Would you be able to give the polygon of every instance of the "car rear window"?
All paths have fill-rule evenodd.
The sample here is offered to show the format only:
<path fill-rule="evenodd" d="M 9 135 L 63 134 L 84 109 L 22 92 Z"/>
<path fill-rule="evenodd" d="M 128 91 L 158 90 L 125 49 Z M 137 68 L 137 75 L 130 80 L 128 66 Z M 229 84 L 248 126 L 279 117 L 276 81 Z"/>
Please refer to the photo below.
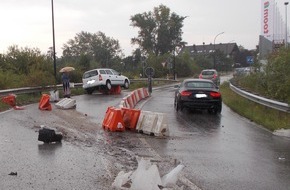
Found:
<path fill-rule="evenodd" d="M 202 75 L 214 75 L 216 73 L 213 71 L 204 71 L 203 70 Z"/>
<path fill-rule="evenodd" d="M 190 88 L 212 88 L 214 87 L 212 83 L 206 82 L 201 82 L 191 81 L 186 83 L 185 82 L 185 87 Z"/>
<path fill-rule="evenodd" d="M 92 77 L 98 75 L 98 71 L 96 70 L 92 70 L 94 71 L 91 71 L 84 73 L 83 77 L 84 79 Z"/>

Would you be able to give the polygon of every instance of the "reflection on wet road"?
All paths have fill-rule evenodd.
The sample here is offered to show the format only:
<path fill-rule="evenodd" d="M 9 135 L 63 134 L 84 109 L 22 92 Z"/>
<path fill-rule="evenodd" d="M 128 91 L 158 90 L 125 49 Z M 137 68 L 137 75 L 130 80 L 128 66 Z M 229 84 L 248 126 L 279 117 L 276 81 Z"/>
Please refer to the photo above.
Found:
<path fill-rule="evenodd" d="M 237 115 L 224 105 L 221 115 L 213 115 L 206 112 L 193 112 L 186 110 L 183 112 L 176 112 L 173 107 L 174 93 L 174 88 L 155 90 L 150 100 L 144 105 L 143 110 L 163 112 L 168 114 L 170 132 L 170 136 L 166 141 L 160 142 L 160 140 L 152 139 L 148 143 L 163 157 L 177 158 L 185 165 L 186 177 L 202 189 L 248 189 L 289 189 L 290 185 L 290 139 L 275 136 L 253 123 Z"/>

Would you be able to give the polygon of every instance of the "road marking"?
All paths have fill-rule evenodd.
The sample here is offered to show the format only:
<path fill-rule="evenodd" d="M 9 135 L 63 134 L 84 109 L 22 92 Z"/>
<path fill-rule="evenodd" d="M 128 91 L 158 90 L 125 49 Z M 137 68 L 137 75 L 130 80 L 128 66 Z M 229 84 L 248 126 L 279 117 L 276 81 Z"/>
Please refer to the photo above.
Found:
<path fill-rule="evenodd" d="M 163 158 L 148 144 L 150 143 L 146 143 L 148 142 L 144 139 L 146 138 L 139 138 L 142 143 L 147 147 L 148 147 L 150 152 L 153 156 L 154 157 L 160 160 Z"/>

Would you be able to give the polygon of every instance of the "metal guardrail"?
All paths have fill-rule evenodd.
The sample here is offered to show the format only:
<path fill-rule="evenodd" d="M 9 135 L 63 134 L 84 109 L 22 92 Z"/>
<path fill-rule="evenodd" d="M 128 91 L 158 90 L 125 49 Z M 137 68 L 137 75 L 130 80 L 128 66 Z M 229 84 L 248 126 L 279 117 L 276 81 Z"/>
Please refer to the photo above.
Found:
<path fill-rule="evenodd" d="M 57 84 L 59 85 L 51 85 L 43 87 L 39 86 L 40 87 L 28 87 L 18 88 L 12 89 L 0 90 L 0 97 L 3 96 L 5 96 L 9 94 L 26 94 L 40 92 L 44 91 L 48 91 L 57 89 L 61 89 L 63 88 L 62 84 Z M 146 78 L 141 78 L 139 79 L 130 79 L 131 83 L 136 82 L 146 82 L 149 80 Z M 154 78 L 153 81 L 160 81 L 169 82 L 177 82 L 174 80 L 166 79 Z M 82 87 L 82 83 L 73 83 L 74 87 L 80 88 Z"/>
<path fill-rule="evenodd" d="M 262 97 L 252 94 L 241 89 L 235 86 L 231 83 L 230 82 L 230 87 L 233 91 L 242 96 L 250 100 L 265 106 L 281 111 L 290 113 L 290 106 L 286 103 L 276 101 Z M 0 97 L 3 96 L 13 93 L 14 94 L 25 94 L 39 92 L 53 90 L 58 89 L 62 89 L 62 85 L 60 84 L 55 86 L 53 85 L 42 87 L 28 87 L 12 89 L 0 90 Z M 152 80 L 157 81 L 176 82 L 178 81 L 167 79 L 156 79 L 158 78 Z M 144 82 L 148 80 L 145 78 L 143 79 L 137 79 L 129 80 L 132 82 Z M 82 83 L 74 83 L 74 87 L 82 87 Z"/>
<path fill-rule="evenodd" d="M 286 103 L 281 102 L 269 99 L 259 96 L 252 94 L 239 88 L 238 88 L 231 83 L 230 84 L 230 88 L 235 92 L 241 96 L 255 102 L 268 107 L 281 111 L 290 113 L 290 108 L 288 104 Z"/>
<path fill-rule="evenodd" d="M 48 91 L 57 89 L 61 89 L 63 88 L 62 84 L 58 84 L 60 85 L 51 85 L 43 87 L 39 86 L 40 87 L 28 87 L 18 88 L 12 89 L 0 90 L 0 97 L 3 96 L 10 94 L 26 94 L 40 92 L 44 91 Z M 82 83 L 74 83 L 74 86 L 77 87 L 81 87 L 82 85 Z"/>

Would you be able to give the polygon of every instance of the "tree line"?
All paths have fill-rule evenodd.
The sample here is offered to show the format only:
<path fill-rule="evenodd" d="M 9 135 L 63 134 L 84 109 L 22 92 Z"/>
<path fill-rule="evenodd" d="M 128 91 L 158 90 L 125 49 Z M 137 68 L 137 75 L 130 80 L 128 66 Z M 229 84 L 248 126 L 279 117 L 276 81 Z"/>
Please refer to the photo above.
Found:
<path fill-rule="evenodd" d="M 91 33 L 84 31 L 77 33 L 73 39 L 69 39 L 62 47 L 62 56 L 56 58 L 57 71 L 64 66 L 71 66 L 77 69 L 71 73 L 71 80 L 74 82 L 81 82 L 83 73 L 90 69 L 101 67 L 109 67 L 121 72 L 131 78 L 140 77 L 140 73 L 144 78 L 144 68 L 152 66 L 155 70 L 155 77 L 165 77 L 170 76 L 174 73 L 173 68 L 179 77 L 197 76 L 202 69 L 211 68 L 213 63 L 213 54 L 209 55 L 192 58 L 188 52 L 178 55 L 180 49 L 186 44 L 182 39 L 182 34 L 183 22 L 186 17 L 177 14 L 173 12 L 167 7 L 163 5 L 159 5 L 158 7 L 154 7 L 152 11 L 141 13 L 131 16 L 131 26 L 138 29 L 138 36 L 131 38 L 131 43 L 138 46 L 132 53 L 132 55 L 125 57 L 118 40 L 107 36 L 102 32 Z M 60 83 L 60 73 L 57 72 L 57 76 L 54 76 L 54 70 L 53 61 L 54 56 L 53 48 L 50 48 L 46 54 L 42 54 L 38 48 L 22 48 L 15 45 L 8 48 L 7 54 L 0 54 L 0 89 L 4 89 L 27 86 L 41 86 Z M 216 56 L 224 65 L 218 69 L 228 69 L 232 63 L 227 57 L 220 52 L 214 52 Z"/>

